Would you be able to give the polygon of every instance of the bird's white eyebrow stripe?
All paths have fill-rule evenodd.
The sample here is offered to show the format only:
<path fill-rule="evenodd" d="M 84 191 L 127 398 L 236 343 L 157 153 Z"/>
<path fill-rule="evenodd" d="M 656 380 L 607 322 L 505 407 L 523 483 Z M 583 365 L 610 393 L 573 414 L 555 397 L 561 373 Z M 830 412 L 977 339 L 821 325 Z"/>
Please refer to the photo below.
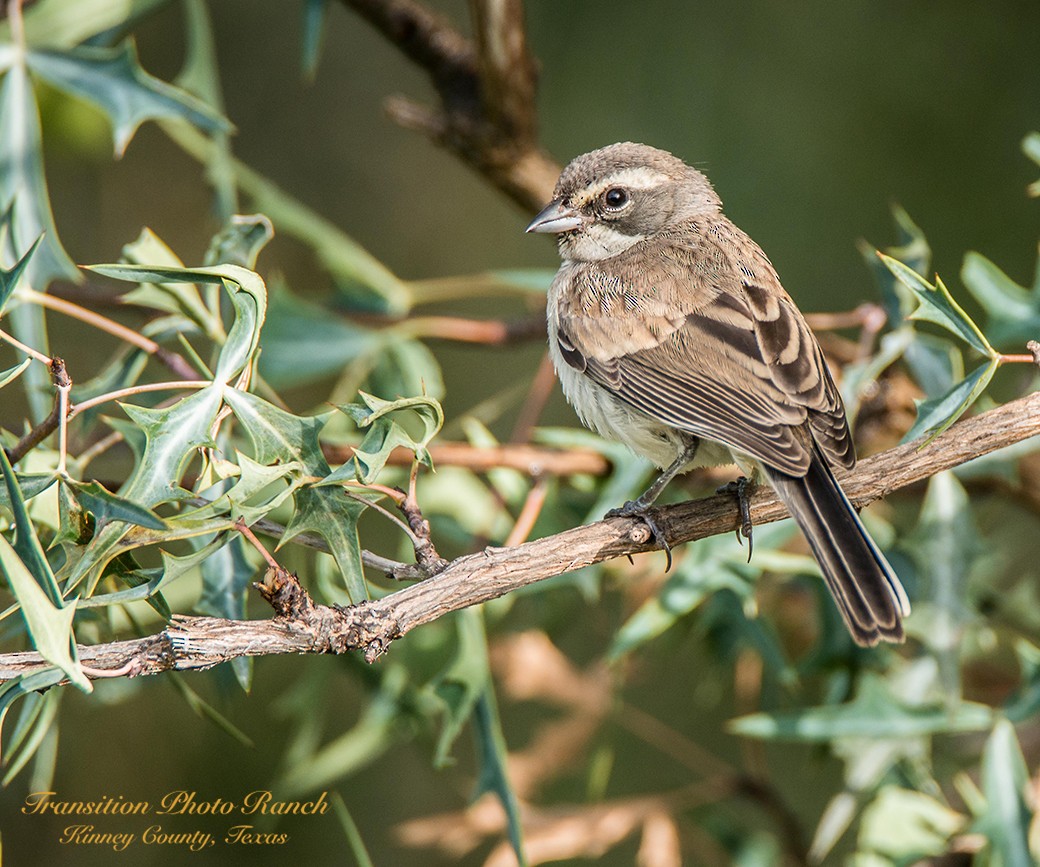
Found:
<path fill-rule="evenodd" d="M 583 202 L 592 201 L 606 190 L 616 186 L 621 186 L 630 189 L 649 189 L 662 185 L 670 180 L 668 175 L 645 166 L 638 166 L 622 169 L 611 174 L 600 183 L 587 189 L 586 193 L 582 198 Z"/>

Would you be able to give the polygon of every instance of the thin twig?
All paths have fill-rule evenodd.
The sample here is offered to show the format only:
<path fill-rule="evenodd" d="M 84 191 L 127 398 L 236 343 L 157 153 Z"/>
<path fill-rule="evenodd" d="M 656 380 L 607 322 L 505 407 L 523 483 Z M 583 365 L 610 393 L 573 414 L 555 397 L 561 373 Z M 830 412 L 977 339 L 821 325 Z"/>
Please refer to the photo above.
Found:
<path fill-rule="evenodd" d="M 510 547 L 520 544 L 528 538 L 544 506 L 548 488 L 546 479 L 542 478 L 537 481 L 529 491 L 519 515 L 509 535 L 505 541 L 505 546 Z"/>
<path fill-rule="evenodd" d="M 79 402 L 72 407 L 70 418 L 96 406 L 112 401 L 142 393 L 167 390 L 200 389 L 210 385 L 209 381 L 195 379 L 191 380 L 173 381 L 140 384 L 104 394 Z"/>
<path fill-rule="evenodd" d="M 27 355 L 44 364 L 50 365 L 52 361 L 50 357 L 24 344 L 3 330 L 0 330 L 0 340 L 8 343 Z"/>
<path fill-rule="evenodd" d="M 511 443 L 524 443 L 529 441 L 555 385 L 556 377 L 550 356 L 547 352 L 542 358 L 527 395 L 517 417 L 510 439 Z"/>
<path fill-rule="evenodd" d="M 27 290 L 20 296 L 26 300 L 62 313 L 106 332 L 140 349 L 160 361 L 174 373 L 186 380 L 196 380 L 201 377 L 184 358 L 134 330 L 100 314 L 52 294 Z"/>
<path fill-rule="evenodd" d="M 507 444 L 492 446 L 476 446 L 461 442 L 432 443 L 428 448 L 435 466 L 460 466 L 479 473 L 501 467 L 516 470 L 531 476 L 552 475 L 556 476 L 579 475 L 604 476 L 611 470 L 611 463 L 603 455 L 590 449 L 561 449 L 535 445 Z M 322 451 L 329 462 L 337 465 L 350 461 L 354 453 L 352 447 L 322 443 Z M 389 455 L 388 464 L 399 466 L 409 466 L 414 459 L 413 450 L 398 447 Z"/>
<path fill-rule="evenodd" d="M 60 448 L 59 470 L 64 473 L 65 466 L 66 442 L 64 434 L 69 392 L 72 384 L 67 372 L 64 360 L 57 357 L 48 360 L 52 381 L 58 392 L 51 412 L 24 436 L 10 450 L 5 450 L 8 460 L 12 465 L 16 464 L 29 452 L 56 430 L 62 429 Z"/>

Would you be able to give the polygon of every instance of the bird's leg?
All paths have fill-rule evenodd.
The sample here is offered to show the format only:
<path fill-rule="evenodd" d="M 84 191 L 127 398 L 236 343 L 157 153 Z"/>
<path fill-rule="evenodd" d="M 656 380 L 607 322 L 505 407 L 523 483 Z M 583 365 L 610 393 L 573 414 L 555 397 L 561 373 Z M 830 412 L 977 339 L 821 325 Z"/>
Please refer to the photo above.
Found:
<path fill-rule="evenodd" d="M 750 562 L 753 550 L 753 524 L 750 512 L 750 505 L 749 490 L 754 487 L 755 482 L 746 476 L 742 476 L 737 479 L 717 489 L 717 493 L 731 493 L 737 496 L 740 521 L 737 531 L 738 542 L 743 537 L 747 539 L 749 544 L 748 562 Z"/>
<path fill-rule="evenodd" d="M 650 513 L 650 509 L 669 482 L 685 468 L 695 457 L 700 440 L 692 437 L 685 441 L 683 449 L 675 460 L 666 468 L 659 475 L 645 492 L 635 500 L 627 501 L 622 507 L 610 510 L 605 517 L 638 517 L 645 523 L 660 546 L 667 554 L 666 572 L 670 569 L 672 563 L 671 550 L 665 536 Z"/>

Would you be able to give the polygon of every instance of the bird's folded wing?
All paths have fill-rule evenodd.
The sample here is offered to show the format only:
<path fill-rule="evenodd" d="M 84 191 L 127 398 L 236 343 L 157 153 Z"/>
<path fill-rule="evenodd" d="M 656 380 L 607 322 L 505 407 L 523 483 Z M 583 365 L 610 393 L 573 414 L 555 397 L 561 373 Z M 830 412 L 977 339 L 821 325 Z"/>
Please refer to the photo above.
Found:
<path fill-rule="evenodd" d="M 596 303 L 569 304 L 560 311 L 558 340 L 564 359 L 633 407 L 666 424 L 723 443 L 790 474 L 804 475 L 812 455 L 809 429 L 825 455 L 839 466 L 852 467 L 855 457 L 841 402 L 817 343 L 801 315 L 778 283 L 768 288 L 715 270 L 712 291 L 692 293 L 674 285 L 676 269 L 667 274 L 643 274 L 637 279 L 616 275 L 610 299 L 595 291 Z M 588 278 L 599 284 L 603 271 Z"/>

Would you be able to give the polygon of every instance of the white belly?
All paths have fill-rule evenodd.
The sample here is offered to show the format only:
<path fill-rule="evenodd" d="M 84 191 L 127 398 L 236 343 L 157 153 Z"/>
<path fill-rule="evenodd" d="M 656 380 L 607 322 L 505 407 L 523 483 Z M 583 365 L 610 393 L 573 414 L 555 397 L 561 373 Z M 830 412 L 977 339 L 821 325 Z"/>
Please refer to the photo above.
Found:
<path fill-rule="evenodd" d="M 625 404 L 613 394 L 568 364 L 559 350 L 554 327 L 550 323 L 549 334 L 549 350 L 564 394 L 584 424 L 605 438 L 624 443 L 635 453 L 648 459 L 659 467 L 664 468 L 672 464 L 683 450 L 690 435 L 657 421 L 646 414 Z M 732 463 L 733 459 L 728 448 L 722 444 L 702 439 L 695 459 L 686 468 Z"/>

